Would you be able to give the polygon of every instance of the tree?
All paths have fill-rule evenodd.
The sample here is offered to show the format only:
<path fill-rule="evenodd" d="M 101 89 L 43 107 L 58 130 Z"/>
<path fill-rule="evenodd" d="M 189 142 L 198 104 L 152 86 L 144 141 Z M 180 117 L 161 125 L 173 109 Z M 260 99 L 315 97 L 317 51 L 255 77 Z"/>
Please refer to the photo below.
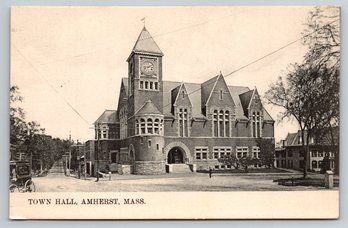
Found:
<path fill-rule="evenodd" d="M 245 171 L 246 172 L 248 172 L 248 167 L 253 164 L 255 164 L 256 161 L 250 156 L 248 156 L 244 157 L 244 156 L 240 158 L 239 157 L 238 161 L 240 165 Z"/>
<path fill-rule="evenodd" d="M 336 8 L 317 8 L 311 12 L 304 33 L 309 35 L 305 35 L 303 44 L 309 48 L 302 63 L 293 63 L 289 67 L 285 77 L 279 77 L 276 83 L 270 85 L 269 89 L 265 95 L 269 103 L 285 108 L 281 115 L 281 121 L 285 118 L 294 118 L 297 122 L 299 126 L 304 150 L 304 177 L 307 177 L 307 164 L 309 149 L 309 140 L 315 136 L 318 140 L 323 134 L 323 129 L 330 129 L 339 123 L 339 83 L 340 61 L 340 52 L 339 25 L 337 20 L 339 13 Z"/>
<path fill-rule="evenodd" d="M 233 154 L 223 156 L 223 157 L 218 159 L 219 162 L 225 165 L 228 165 L 234 167 L 235 169 L 239 169 L 240 165 L 239 161 L 238 160 L 238 159 L 234 153 L 231 153 Z"/>
<path fill-rule="evenodd" d="M 10 144 L 16 147 L 17 148 L 24 142 L 26 135 L 26 128 L 25 115 L 24 111 L 20 106 L 21 101 L 22 103 L 23 97 L 20 95 L 18 86 L 11 86 L 10 91 Z M 14 155 L 11 154 L 11 159 Z"/>
<path fill-rule="evenodd" d="M 260 163 L 268 168 L 272 168 L 274 167 L 275 155 L 275 148 L 272 139 L 271 139 L 260 138 L 256 139 L 257 144 L 260 149 L 259 158 Z"/>

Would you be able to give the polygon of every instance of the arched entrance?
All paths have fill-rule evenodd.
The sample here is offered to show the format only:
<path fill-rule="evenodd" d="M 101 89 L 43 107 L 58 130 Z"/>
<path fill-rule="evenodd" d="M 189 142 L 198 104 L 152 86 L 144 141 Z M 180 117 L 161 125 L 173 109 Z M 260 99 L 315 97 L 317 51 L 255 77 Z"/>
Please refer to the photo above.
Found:
<path fill-rule="evenodd" d="M 184 153 L 180 147 L 173 147 L 168 153 L 167 160 L 168 164 L 183 164 L 185 159 L 184 158 Z"/>

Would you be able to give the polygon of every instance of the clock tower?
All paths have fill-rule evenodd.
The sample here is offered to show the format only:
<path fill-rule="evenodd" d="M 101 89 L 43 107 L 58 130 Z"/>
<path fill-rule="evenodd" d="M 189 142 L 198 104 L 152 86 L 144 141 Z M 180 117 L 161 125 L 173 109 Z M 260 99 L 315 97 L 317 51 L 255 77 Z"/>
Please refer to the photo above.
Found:
<path fill-rule="evenodd" d="M 163 95 L 162 72 L 162 60 L 163 54 L 162 52 L 148 31 L 144 26 L 134 46 L 130 55 L 127 60 L 128 64 L 128 98 L 129 106 L 128 115 L 132 116 L 150 99 L 159 111 L 163 113 Z"/>

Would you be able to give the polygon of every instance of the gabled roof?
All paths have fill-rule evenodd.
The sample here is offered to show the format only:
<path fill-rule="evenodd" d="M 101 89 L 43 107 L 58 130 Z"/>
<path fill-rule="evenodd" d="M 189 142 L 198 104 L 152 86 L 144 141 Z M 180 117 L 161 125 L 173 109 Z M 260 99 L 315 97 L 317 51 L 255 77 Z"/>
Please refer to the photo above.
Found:
<path fill-rule="evenodd" d="M 151 114 L 155 114 L 162 115 L 162 114 L 152 102 L 153 101 L 149 100 L 134 114 L 136 115 Z"/>
<path fill-rule="evenodd" d="M 263 118 L 264 120 L 273 121 L 274 123 L 274 120 L 273 119 L 265 108 L 261 108 L 263 109 Z"/>
<path fill-rule="evenodd" d="M 122 79 L 123 86 L 124 84 L 126 94 L 128 95 L 128 78 L 124 77 Z"/>
<path fill-rule="evenodd" d="M 178 100 L 178 98 L 181 94 L 181 91 L 185 91 L 187 96 L 187 98 L 191 104 L 192 105 L 190 98 L 190 94 L 188 93 L 186 88 L 185 83 L 181 83 L 181 85 L 174 89 L 172 93 L 172 97 L 174 94 L 174 100 L 173 105 L 177 105 L 176 104 Z"/>
<path fill-rule="evenodd" d="M 247 114 L 248 108 L 250 104 L 252 96 L 254 92 L 254 90 L 250 90 L 246 92 L 239 95 L 241 102 L 243 110 L 245 115 Z"/>
<path fill-rule="evenodd" d="M 163 54 L 162 52 L 150 34 L 144 26 L 132 50 L 132 53 L 150 53 L 159 55 L 163 56 Z"/>
<path fill-rule="evenodd" d="M 218 75 L 214 77 L 201 84 L 201 94 L 202 98 L 201 99 L 202 107 L 205 107 L 208 101 L 215 86 L 219 77 L 219 75 Z"/>
<path fill-rule="evenodd" d="M 201 84 L 195 83 L 185 83 L 185 87 L 192 105 L 192 113 L 193 117 L 198 118 L 204 118 L 204 115 L 202 114 L 201 103 Z M 163 114 L 166 116 L 172 116 L 171 108 L 172 100 L 171 94 L 173 89 L 180 86 L 182 82 L 164 81 L 163 82 Z"/>
<path fill-rule="evenodd" d="M 96 123 L 116 123 L 117 121 L 117 111 L 115 110 L 105 110 L 101 115 L 95 122 Z"/>
<path fill-rule="evenodd" d="M 247 87 L 237 86 L 228 86 L 230 93 L 235 104 L 235 114 L 237 119 L 247 119 L 247 118 L 244 114 L 242 103 L 240 99 L 240 94 L 250 91 L 251 90 Z"/>
<path fill-rule="evenodd" d="M 298 145 L 297 141 L 298 133 L 298 132 L 294 133 L 288 133 L 288 134 L 285 140 L 286 144 L 286 146 Z"/>

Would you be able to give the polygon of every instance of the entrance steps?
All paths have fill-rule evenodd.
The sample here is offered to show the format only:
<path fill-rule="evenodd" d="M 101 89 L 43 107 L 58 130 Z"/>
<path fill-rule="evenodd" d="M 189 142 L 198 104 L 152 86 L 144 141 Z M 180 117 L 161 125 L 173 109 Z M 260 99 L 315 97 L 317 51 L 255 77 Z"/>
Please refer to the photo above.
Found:
<path fill-rule="evenodd" d="M 192 173 L 192 171 L 189 165 L 187 164 L 167 164 L 167 169 L 166 167 L 167 172 L 172 173 Z"/>

